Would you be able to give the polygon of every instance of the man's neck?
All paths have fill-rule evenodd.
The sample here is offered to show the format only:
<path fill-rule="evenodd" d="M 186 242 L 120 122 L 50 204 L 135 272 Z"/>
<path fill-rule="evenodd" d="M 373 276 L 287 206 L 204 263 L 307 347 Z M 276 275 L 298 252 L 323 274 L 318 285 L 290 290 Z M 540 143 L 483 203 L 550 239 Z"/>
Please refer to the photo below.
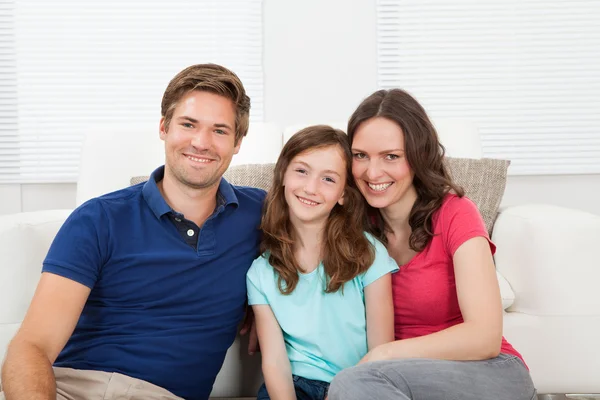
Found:
<path fill-rule="evenodd" d="M 201 227 L 209 216 L 213 213 L 216 207 L 216 203 L 218 188 L 218 184 L 207 188 L 197 189 L 192 188 L 180 182 L 172 176 L 165 170 L 165 174 L 162 180 L 157 183 L 158 188 L 166 202 L 173 210 L 182 214 L 189 220 Z"/>

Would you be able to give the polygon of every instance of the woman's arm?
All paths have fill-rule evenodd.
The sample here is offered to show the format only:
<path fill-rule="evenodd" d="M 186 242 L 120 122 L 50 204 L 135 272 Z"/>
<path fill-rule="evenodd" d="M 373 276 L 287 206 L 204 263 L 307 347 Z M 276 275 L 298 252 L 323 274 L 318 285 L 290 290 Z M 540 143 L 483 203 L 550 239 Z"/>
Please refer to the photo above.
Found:
<path fill-rule="evenodd" d="M 365 287 L 366 322 L 367 328 L 367 332 L 368 350 L 371 350 L 382 344 L 394 341 L 394 315 L 392 295 L 391 274 L 387 273 Z"/>
<path fill-rule="evenodd" d="M 254 305 L 252 308 L 254 312 L 259 342 L 262 355 L 262 369 L 267 390 L 272 400 L 296 400 L 295 390 L 292 378 L 291 367 L 287 354 L 281 329 L 269 305 Z"/>
<path fill-rule="evenodd" d="M 438 332 L 420 337 L 397 341 L 379 346 L 364 358 L 361 362 L 400 358 L 428 358 L 454 360 L 480 360 L 492 358 L 499 354 L 502 340 L 502 310 L 500 293 L 489 243 L 485 237 L 476 237 L 466 241 L 456 251 L 453 257 L 457 295 L 464 322 Z"/>

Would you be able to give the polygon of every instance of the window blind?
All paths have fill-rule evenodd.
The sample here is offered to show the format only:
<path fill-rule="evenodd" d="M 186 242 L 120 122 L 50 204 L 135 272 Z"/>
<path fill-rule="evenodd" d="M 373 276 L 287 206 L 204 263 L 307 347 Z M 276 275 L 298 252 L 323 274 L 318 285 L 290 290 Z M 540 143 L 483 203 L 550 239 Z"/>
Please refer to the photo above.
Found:
<path fill-rule="evenodd" d="M 230 68 L 241 78 L 252 101 L 251 121 L 263 121 L 262 27 L 262 0 L 89 0 L 9 0 L 0 2 L 0 47 L 1 99 L 0 120 L 0 182 L 76 182 L 81 144 L 87 129 L 107 125 L 156 122 L 158 128 L 162 95 L 169 81 L 177 72 L 192 64 L 214 62 Z M 110 163 L 110 154 L 106 154 L 106 161 Z"/>
<path fill-rule="evenodd" d="M 459 118 L 477 122 L 480 132 L 485 157 L 512 159 L 509 173 L 517 175 L 600 173 L 600 2 L 596 0 L 515 0 L 493 1 L 465 0 L 377 0 L 377 14 L 378 84 L 380 88 L 400 87 L 409 91 L 420 101 L 433 118 Z"/>

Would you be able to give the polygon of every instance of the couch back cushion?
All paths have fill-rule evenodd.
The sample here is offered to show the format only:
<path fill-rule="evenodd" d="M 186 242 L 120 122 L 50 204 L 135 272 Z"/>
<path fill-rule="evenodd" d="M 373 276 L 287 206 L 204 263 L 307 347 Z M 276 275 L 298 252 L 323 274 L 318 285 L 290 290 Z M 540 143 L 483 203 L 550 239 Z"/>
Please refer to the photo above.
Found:
<path fill-rule="evenodd" d="M 447 157 L 446 162 L 449 171 L 455 183 L 461 186 L 465 191 L 465 195 L 471 199 L 477 206 L 485 223 L 487 229 L 491 237 L 492 230 L 505 189 L 507 176 L 507 170 L 510 164 L 509 160 L 491 159 L 484 158 L 480 159 L 457 158 Z"/>
<path fill-rule="evenodd" d="M 30 212 L 6 215 L 0 216 L 0 253 L 4 257 L 0 262 L 0 298 L 3 305 L 0 309 L 0 362 L 3 360 L 7 346 L 19 327 L 29 306 L 41 274 L 42 263 L 53 239 L 62 224 L 72 210 L 50 210 L 42 212 Z"/>
<path fill-rule="evenodd" d="M 465 190 L 465 194 L 476 204 L 484 220 L 487 229 L 491 236 L 494 222 L 497 216 L 499 207 L 506 185 L 507 170 L 510 164 L 509 160 L 489 159 L 485 158 L 481 159 L 458 158 L 446 157 L 446 163 L 453 180 Z M 257 187 L 269 191 L 272 182 L 274 163 L 248 164 L 230 166 L 224 176 L 230 183 L 243 186 Z M 130 179 L 132 185 L 146 181 L 148 176 L 137 176 Z"/>
<path fill-rule="evenodd" d="M 510 164 L 509 160 L 487 159 L 472 159 L 447 157 L 446 162 L 453 180 L 465 189 L 465 194 L 476 204 L 483 218 L 490 235 L 494 224 L 506 185 L 507 169 Z M 269 190 L 273 177 L 273 170 L 274 164 L 251 164 L 230 167 L 224 176 L 231 184 L 256 187 Z"/>

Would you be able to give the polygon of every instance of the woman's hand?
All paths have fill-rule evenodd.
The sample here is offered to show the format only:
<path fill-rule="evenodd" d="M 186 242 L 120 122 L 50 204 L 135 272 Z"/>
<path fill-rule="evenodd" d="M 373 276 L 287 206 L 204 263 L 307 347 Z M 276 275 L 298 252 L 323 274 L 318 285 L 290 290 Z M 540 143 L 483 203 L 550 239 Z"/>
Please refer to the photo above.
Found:
<path fill-rule="evenodd" d="M 389 343 L 385 343 L 376 347 L 370 351 L 360 360 L 358 364 L 361 364 L 369 362 L 376 361 L 386 360 L 391 358 L 389 351 Z M 395 341 L 390 343 L 396 343 Z"/>

